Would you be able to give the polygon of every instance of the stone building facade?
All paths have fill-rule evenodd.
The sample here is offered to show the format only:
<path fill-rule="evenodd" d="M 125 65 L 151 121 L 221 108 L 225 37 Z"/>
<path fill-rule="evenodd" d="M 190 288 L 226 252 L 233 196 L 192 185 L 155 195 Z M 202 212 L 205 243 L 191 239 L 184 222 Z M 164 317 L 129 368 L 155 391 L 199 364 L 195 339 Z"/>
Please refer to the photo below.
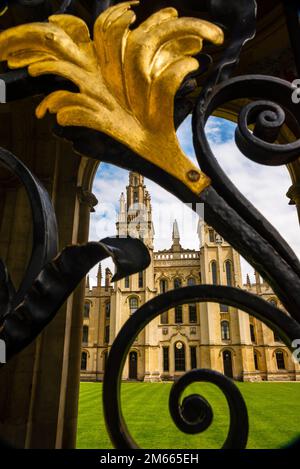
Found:
<path fill-rule="evenodd" d="M 153 247 L 154 233 L 150 196 L 145 186 L 143 177 L 131 171 L 125 197 L 122 192 L 120 199 L 120 208 L 116 226 L 118 236 L 139 236 L 148 247 L 152 260 L 150 266 L 143 272 L 111 284 L 112 273 L 106 268 L 103 286 L 100 264 L 97 277 L 97 285 L 91 288 L 87 280 L 85 299 L 81 369 L 81 379 L 99 381 L 103 379 L 106 361 L 111 344 L 125 322 L 143 304 L 159 294 L 171 289 L 198 283 L 228 285 L 245 289 L 281 306 L 271 289 L 256 272 L 254 285 L 247 277 L 247 283 L 243 286 L 239 254 L 206 223 L 199 223 L 198 231 L 200 250 L 185 249 L 181 244 L 178 223 L 174 221 L 171 248 L 155 252 Z M 123 372 L 123 379 L 149 381 L 173 380 L 184 372 L 197 367 L 215 369 L 237 380 L 245 381 L 276 380 L 300 380 L 300 367 L 294 361 L 288 349 L 266 325 L 253 317 L 235 308 L 213 303 L 195 303 L 176 307 L 154 319 L 137 337 L 129 353 Z"/>

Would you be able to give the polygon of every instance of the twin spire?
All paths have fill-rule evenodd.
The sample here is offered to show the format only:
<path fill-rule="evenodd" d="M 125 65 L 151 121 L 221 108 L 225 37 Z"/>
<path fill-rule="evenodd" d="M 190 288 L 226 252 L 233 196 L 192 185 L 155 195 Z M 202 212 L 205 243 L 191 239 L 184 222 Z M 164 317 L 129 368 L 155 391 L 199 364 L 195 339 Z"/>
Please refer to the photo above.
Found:
<path fill-rule="evenodd" d="M 182 249 L 181 246 L 180 241 L 180 237 L 178 225 L 176 218 L 173 224 L 173 228 L 172 237 L 173 243 L 171 249 L 174 251 L 178 251 Z"/>
<path fill-rule="evenodd" d="M 137 201 L 146 205 L 147 216 L 143 223 L 142 223 L 144 230 L 147 234 L 145 238 L 149 238 L 149 222 L 152 224 L 150 195 L 144 185 L 144 178 L 136 172 L 130 170 L 129 175 L 129 184 L 127 187 L 127 194 L 121 193 L 119 204 L 119 211 L 117 225 L 118 234 L 126 235 L 128 230 L 124 227 L 128 225 L 128 205 Z M 175 251 L 180 251 L 181 249 L 179 229 L 176 218 L 173 224 L 172 241 L 173 241 L 171 249 Z M 152 232 L 150 238 L 154 235 L 154 229 L 152 225 Z"/>
<path fill-rule="evenodd" d="M 178 240 L 179 243 L 180 239 L 178 224 L 176 218 L 173 224 L 173 229 L 172 238 L 173 242 L 176 242 Z"/>

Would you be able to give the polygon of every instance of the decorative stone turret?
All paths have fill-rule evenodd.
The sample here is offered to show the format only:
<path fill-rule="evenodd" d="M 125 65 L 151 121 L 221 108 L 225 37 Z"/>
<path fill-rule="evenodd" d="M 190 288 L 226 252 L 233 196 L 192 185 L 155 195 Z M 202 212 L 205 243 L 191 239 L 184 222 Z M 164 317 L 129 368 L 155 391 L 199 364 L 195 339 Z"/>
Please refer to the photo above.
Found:
<path fill-rule="evenodd" d="M 180 242 L 180 237 L 178 225 L 176 218 L 173 224 L 172 240 L 173 240 L 172 248 L 171 246 L 172 251 L 180 251 L 182 248 Z"/>
<path fill-rule="evenodd" d="M 131 171 L 129 174 L 129 183 L 126 189 L 126 200 L 124 193 L 121 194 L 120 201 L 119 212 L 116 225 L 117 227 L 117 233 L 119 237 L 124 237 L 128 236 L 140 238 L 149 248 L 153 247 L 154 230 L 152 220 L 152 215 L 151 198 L 144 183 L 144 177 L 136 172 Z"/>
<path fill-rule="evenodd" d="M 118 221 L 122 223 L 122 222 L 126 222 L 126 205 L 124 193 L 122 192 L 120 197 L 120 201 Z"/>
<path fill-rule="evenodd" d="M 101 286 L 102 278 L 102 271 L 101 264 L 100 262 L 98 266 L 97 279 L 97 286 L 99 287 Z"/>
<path fill-rule="evenodd" d="M 260 294 L 261 292 L 261 281 L 259 273 L 255 270 L 254 272 L 256 281 L 256 290 L 257 294 Z"/>
<path fill-rule="evenodd" d="M 247 274 L 246 279 L 246 283 L 248 288 L 251 288 L 251 283 L 250 279 L 249 274 Z"/>
<path fill-rule="evenodd" d="M 109 287 L 111 282 L 112 277 L 112 273 L 110 269 L 107 267 L 105 270 L 105 288 L 107 291 Z"/>

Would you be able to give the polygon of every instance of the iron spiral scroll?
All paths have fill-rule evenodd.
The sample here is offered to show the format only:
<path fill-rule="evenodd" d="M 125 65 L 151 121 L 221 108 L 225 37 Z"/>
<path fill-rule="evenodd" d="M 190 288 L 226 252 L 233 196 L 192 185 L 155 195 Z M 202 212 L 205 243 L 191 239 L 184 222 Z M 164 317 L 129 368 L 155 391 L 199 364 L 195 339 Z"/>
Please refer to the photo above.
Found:
<path fill-rule="evenodd" d="M 140 240 L 131 238 L 121 239 L 112 237 L 103 239 L 98 242 L 91 242 L 81 245 L 68 246 L 58 253 L 57 241 L 58 237 L 55 212 L 48 194 L 42 184 L 16 156 L 0 147 L 0 164 L 17 176 L 29 195 L 32 215 L 33 234 L 32 253 L 22 283 L 17 291 L 11 280 L 8 269 L 4 262 L 0 258 L 0 339 L 6 342 L 6 362 L 30 344 L 43 330 L 55 316 L 61 306 L 94 265 L 110 256 L 114 262 L 116 270 L 113 280 L 118 280 L 147 268 L 150 262 L 150 258 L 148 250 Z"/>
<path fill-rule="evenodd" d="M 262 75 L 250 75 L 228 78 L 238 62 L 241 48 L 255 33 L 256 5 L 254 1 L 230 1 L 212 0 L 203 2 L 212 16 L 212 20 L 232 32 L 230 46 L 223 51 L 220 61 L 214 65 L 199 98 L 190 97 L 190 91 L 194 91 L 195 77 L 188 77 L 175 97 L 174 120 L 177 127 L 189 113 L 193 111 L 193 139 L 199 166 L 211 180 L 211 185 L 197 195 L 180 181 L 134 152 L 129 146 L 94 129 L 83 127 L 55 127 L 56 135 L 72 142 L 76 152 L 94 159 L 111 163 L 124 168 L 138 171 L 175 195 L 183 202 L 192 202 L 195 210 L 198 203 L 205 203 L 205 220 L 241 254 L 249 261 L 270 285 L 286 309 L 287 314 L 257 296 L 235 288 L 207 285 L 198 285 L 168 292 L 149 301 L 136 311 L 125 324 L 116 338 L 109 353 L 104 379 L 103 400 L 106 424 L 112 441 L 117 448 L 137 448 L 137 444 L 130 435 L 122 414 L 120 399 L 120 387 L 122 368 L 129 350 L 139 332 L 154 318 L 170 308 L 190 302 L 216 302 L 237 308 L 256 317 L 278 333 L 286 345 L 292 350 L 292 342 L 300 337 L 300 263 L 295 254 L 274 228 L 237 189 L 223 171 L 212 152 L 205 134 L 205 126 L 208 119 L 219 107 L 233 100 L 249 99 L 249 103 L 243 106 L 239 114 L 235 142 L 244 155 L 259 164 L 272 165 L 289 164 L 298 158 L 300 151 L 300 107 L 291 101 L 295 87 L 286 81 Z M 36 338 L 53 318 L 62 304 L 93 265 L 109 255 L 114 259 L 117 272 L 115 280 L 145 269 L 151 261 L 147 249 L 139 240 L 111 238 L 81 246 L 67 247 L 61 254 L 57 253 L 57 233 L 54 209 L 46 192 L 40 183 L 15 156 L 2 149 L 0 153 L 0 162 L 20 178 L 31 198 L 34 231 L 35 235 L 32 258 L 20 289 L 16 293 L 4 264 L 0 265 L 0 339 L 4 339 L 8 346 L 8 360 Z M 177 427 L 187 434 L 201 433 L 208 429 L 213 420 L 213 410 L 208 401 L 199 395 L 191 395 L 182 400 L 182 394 L 188 385 L 195 382 L 209 382 L 219 387 L 226 397 L 230 413 L 229 431 L 222 448 L 246 448 L 249 426 L 246 404 L 238 388 L 230 379 L 212 370 L 198 369 L 185 374 L 172 386 L 169 402 L 170 415 Z M 73 84 L 53 77 L 30 77 L 25 69 L 0 75 L 7 85 L 8 100 L 48 93 L 61 88 L 62 81 L 66 90 L 74 90 Z M 295 142 L 282 145 L 276 143 L 284 123 L 295 136 Z M 93 11 L 95 17 L 117 1 L 95 1 Z M 56 14 L 70 13 L 76 1 L 64 0 Z M 140 11 L 152 13 L 157 2 L 144 1 L 140 5 L 149 8 Z M 19 1 L 23 5 L 48 3 L 41 1 Z M 238 19 L 249 26 L 245 29 L 239 27 Z M 205 73 L 211 62 L 206 55 Z M 37 222 L 38 217 L 43 220 L 42 231 Z"/>
<path fill-rule="evenodd" d="M 178 289 L 159 295 L 142 306 L 125 323 L 115 340 L 109 354 L 104 378 L 103 393 L 103 405 L 105 418 L 108 430 L 113 443 L 118 448 L 138 448 L 137 444 L 131 436 L 127 428 L 121 409 L 120 391 L 122 371 L 126 358 L 135 338 L 148 323 L 163 312 L 178 305 L 197 302 L 217 302 L 238 308 L 253 315 L 264 322 L 274 330 L 278 332 L 286 345 L 291 348 L 292 341 L 299 336 L 300 328 L 299 323 L 271 304 L 254 295 L 236 288 L 206 285 L 199 285 Z M 217 372 L 209 369 L 197 369 L 188 372 L 172 385 L 169 401 L 169 408 L 172 419 L 179 429 L 188 434 L 200 433 L 206 430 L 212 422 L 213 412 L 209 403 L 202 396 L 192 395 L 187 397 L 181 402 L 181 395 L 187 386 L 196 382 L 206 382 L 214 384 L 224 393 L 230 410 L 230 421 L 228 435 L 222 447 L 224 449 L 241 449 L 246 447 L 248 435 L 248 418 L 247 409 L 243 398 L 239 390 L 232 380 Z"/>

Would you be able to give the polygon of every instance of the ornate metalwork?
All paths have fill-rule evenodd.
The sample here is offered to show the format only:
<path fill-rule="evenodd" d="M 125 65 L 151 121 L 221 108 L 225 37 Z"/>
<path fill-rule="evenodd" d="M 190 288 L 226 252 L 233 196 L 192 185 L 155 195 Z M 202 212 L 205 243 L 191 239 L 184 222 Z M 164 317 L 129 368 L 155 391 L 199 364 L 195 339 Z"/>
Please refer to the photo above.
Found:
<path fill-rule="evenodd" d="M 15 308 L 24 298 L 25 294 L 46 263 L 52 259 L 57 253 L 57 226 L 55 213 L 48 193 L 35 176 L 30 172 L 26 166 L 11 153 L 4 149 L 0 148 L 0 164 L 13 173 L 20 179 L 26 190 L 31 207 L 33 227 L 33 247 L 30 260 L 22 282 L 17 292 L 14 291 L 5 266 L 2 261 L 2 275 L 6 280 L 4 286 L 5 295 L 7 299 L 0 314 L 0 318 L 3 319 L 11 308 Z"/>
<path fill-rule="evenodd" d="M 48 194 L 36 177 L 31 174 L 24 164 L 11 153 L 0 148 L 0 163 L 15 174 L 26 188 L 31 206 L 33 222 L 33 246 L 31 258 L 19 290 L 16 292 L 10 278 L 5 264 L 0 261 L 0 339 L 5 341 L 7 360 L 31 343 L 44 328 L 53 318 L 60 307 L 93 266 L 110 255 L 115 263 L 116 271 L 113 280 L 117 280 L 145 269 L 150 264 L 150 257 L 147 249 L 140 240 L 129 238 L 124 239 L 112 238 L 106 238 L 100 241 L 80 246 L 73 246 L 67 247 L 57 256 L 57 229 L 55 213 Z"/>
<path fill-rule="evenodd" d="M 110 351 L 104 378 L 103 402 L 108 431 L 115 446 L 119 448 L 137 448 L 137 445 L 129 433 L 121 411 L 120 392 L 121 379 L 123 366 L 130 348 L 134 342 L 135 338 L 148 323 L 163 312 L 180 304 L 199 302 L 217 302 L 238 308 L 253 315 L 278 332 L 288 347 L 294 339 L 299 337 L 300 329 L 299 323 L 282 312 L 271 304 L 252 294 L 236 288 L 217 286 L 199 285 L 177 289 L 158 296 L 138 309 L 138 313 L 131 316 L 125 324 L 115 340 Z M 248 420 L 247 413 L 243 399 L 235 385 L 227 378 L 211 370 L 197 370 L 186 373 L 179 381 L 174 383 L 170 396 L 169 404 L 171 416 L 179 429 L 187 433 L 198 433 L 207 429 L 211 422 L 212 411 L 208 403 L 198 396 L 190 396 L 188 401 L 183 401 L 182 405 L 179 404 L 182 392 L 191 382 L 204 381 L 216 384 L 225 393 L 230 409 L 230 426 L 227 438 L 222 448 L 244 448 L 247 442 L 248 428 Z"/>
<path fill-rule="evenodd" d="M 49 23 L 23 25 L 6 31 L 0 35 L 0 60 L 6 60 L 11 68 L 27 67 L 31 76 L 56 74 L 72 81 L 78 86 L 80 93 L 72 93 L 68 91 L 56 91 L 43 100 L 36 110 L 37 117 L 42 118 L 47 110 L 57 114 L 57 122 L 63 126 L 83 126 L 103 132 L 131 148 L 141 156 L 183 182 L 196 194 L 209 185 L 209 179 L 194 166 L 183 153 L 178 143 L 173 122 L 174 108 L 174 96 L 186 75 L 198 69 L 199 62 L 191 56 L 201 52 L 203 40 L 208 40 L 216 44 L 223 43 L 223 34 L 220 28 L 205 21 L 191 18 L 178 18 L 177 11 L 171 8 L 160 10 L 135 29 L 130 30 L 130 25 L 134 23 L 135 15 L 131 8 L 137 2 L 125 2 L 108 9 L 97 18 L 94 28 L 94 41 L 90 40 L 88 27 L 82 20 L 74 16 L 62 15 L 50 16 Z M 161 158 L 161 147 L 164 147 L 164 159 Z"/>
<path fill-rule="evenodd" d="M 0 339 L 6 342 L 6 356 L 7 360 L 22 350 L 34 340 L 53 318 L 61 306 L 92 267 L 110 255 L 115 262 L 116 270 L 113 281 L 143 270 L 149 265 L 150 261 L 149 253 L 143 243 L 137 239 L 126 238 L 128 239 L 107 238 L 97 242 L 91 242 L 81 246 L 73 246 L 67 247 L 53 260 L 45 265 L 26 293 L 22 302 L 15 308 L 10 307 L 1 323 Z"/>
<path fill-rule="evenodd" d="M 199 9 L 190 1 L 167 2 L 182 13 L 190 6 L 196 18 L 179 18 L 174 8 L 161 9 L 161 2 L 144 0 L 139 2 L 94 1 L 94 15 L 104 12 L 96 19 L 93 42 L 87 26 L 80 18 L 63 14 L 52 16 L 47 23 L 27 24 L 0 33 L 0 57 L 13 67 L 28 67 L 30 78 L 25 70 L 10 72 L 1 76 L 6 83 L 8 100 L 43 93 L 48 95 L 36 110 L 39 118 L 48 110 L 57 114 L 58 124 L 55 134 L 72 142 L 75 150 L 86 156 L 137 171 L 157 182 L 184 202 L 205 203 L 205 220 L 251 263 L 271 286 L 287 310 L 289 315 L 256 296 L 236 288 L 202 285 L 178 289 L 158 296 L 141 307 L 124 325 L 111 348 L 105 373 L 103 397 L 106 422 L 113 443 L 120 448 L 137 448 L 126 427 L 120 405 L 120 382 L 123 364 L 134 339 L 147 323 L 163 312 L 179 304 L 211 301 L 235 307 L 257 317 L 278 333 L 288 347 L 300 336 L 300 264 L 297 257 L 275 229 L 240 193 L 222 170 L 211 150 L 205 134 L 205 123 L 218 107 L 232 100 L 245 98 L 251 101 L 240 110 L 235 142 L 245 156 L 260 164 L 275 165 L 287 164 L 298 158 L 300 147 L 299 135 L 300 111 L 290 98 L 294 89 L 290 83 L 273 77 L 253 75 L 229 78 L 238 61 L 242 46 L 255 35 L 256 1 L 212 0 L 199 3 Z M 4 264 L 0 265 L 0 299 L 2 327 L 0 337 L 5 339 L 11 357 L 35 338 L 54 316 L 59 307 L 91 267 L 102 258 L 112 255 L 117 267 L 116 279 L 146 268 L 150 260 L 148 251 L 139 240 L 109 238 L 98 243 L 69 247 L 56 257 L 56 232 L 55 215 L 47 193 L 33 175 L 14 156 L 3 150 L 0 154 L 0 161 L 18 175 L 28 191 L 32 207 L 34 231 L 41 240 L 42 255 L 36 256 L 38 243 L 34 243 L 32 258 L 19 292 L 15 293 Z M 223 448 L 244 448 L 247 442 L 248 422 L 246 406 L 240 393 L 232 381 L 211 370 L 195 370 L 184 375 L 172 388 L 169 404 L 171 416 L 179 429 L 187 433 L 198 433 L 206 430 L 211 423 L 213 411 L 204 397 L 192 395 L 179 402 L 182 392 L 190 382 L 205 381 L 216 383 L 226 396 L 230 411 L 230 428 Z M 175 129 L 192 110 L 194 145 L 200 168 L 193 166 L 182 152 L 176 138 Z M 219 61 L 212 65 L 212 58 L 202 50 L 202 39 L 221 45 L 223 41 L 223 29 L 228 41 Z M 280 146 L 276 141 L 283 125 L 287 125 L 295 136 L 295 142 Z M 204 87 L 196 98 L 198 61 L 191 57 L 196 54 L 203 67 L 198 73 L 208 72 Z M 196 19 L 204 8 L 210 16 L 210 22 Z M 74 2 L 63 1 L 60 12 L 65 14 Z M 34 217 L 42 217 L 43 223 L 39 228 Z M 45 74 L 60 75 L 64 80 L 41 75 Z"/>

